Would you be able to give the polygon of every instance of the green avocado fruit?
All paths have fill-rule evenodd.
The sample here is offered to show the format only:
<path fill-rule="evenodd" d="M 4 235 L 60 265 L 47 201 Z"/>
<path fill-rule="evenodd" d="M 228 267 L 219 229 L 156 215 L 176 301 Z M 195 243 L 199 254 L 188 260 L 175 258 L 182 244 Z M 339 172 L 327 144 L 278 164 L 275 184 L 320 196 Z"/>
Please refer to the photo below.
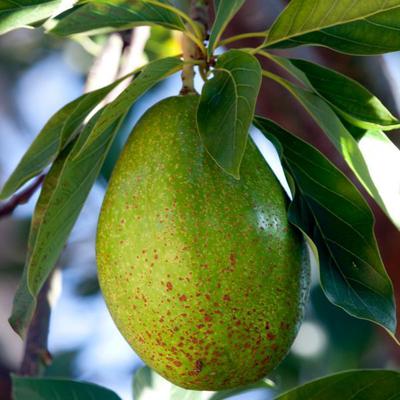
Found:
<path fill-rule="evenodd" d="M 196 126 L 196 114 L 199 97 L 195 95 L 169 97 L 149 109 L 135 127 L 114 169 L 100 214 L 97 237 L 97 257 L 99 281 L 106 303 L 119 330 L 135 351 L 150 367 L 175 384 L 188 389 L 205 390 L 220 390 L 246 385 L 265 377 L 286 355 L 296 335 L 302 317 L 309 286 L 308 254 L 301 235 L 288 223 L 285 196 L 278 182 L 253 142 L 249 140 L 241 167 L 241 179 L 237 180 L 223 172 L 205 150 Z"/>

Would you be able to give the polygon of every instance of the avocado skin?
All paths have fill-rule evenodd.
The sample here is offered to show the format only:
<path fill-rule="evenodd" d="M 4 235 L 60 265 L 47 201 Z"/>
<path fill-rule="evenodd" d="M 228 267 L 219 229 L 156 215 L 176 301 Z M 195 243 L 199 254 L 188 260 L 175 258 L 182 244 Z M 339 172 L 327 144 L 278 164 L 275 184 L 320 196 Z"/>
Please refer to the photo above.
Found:
<path fill-rule="evenodd" d="M 278 182 L 254 144 L 249 140 L 241 167 L 241 180 L 236 180 L 223 172 L 206 152 L 196 128 L 197 95 L 169 97 L 149 109 L 134 128 L 112 174 L 99 219 L 96 247 L 99 281 L 108 308 L 119 330 L 135 351 L 150 367 L 175 384 L 188 389 L 205 390 L 221 390 L 250 384 L 262 378 L 278 365 L 287 353 L 297 333 L 309 289 L 309 262 L 303 239 L 287 221 L 285 196 Z"/>

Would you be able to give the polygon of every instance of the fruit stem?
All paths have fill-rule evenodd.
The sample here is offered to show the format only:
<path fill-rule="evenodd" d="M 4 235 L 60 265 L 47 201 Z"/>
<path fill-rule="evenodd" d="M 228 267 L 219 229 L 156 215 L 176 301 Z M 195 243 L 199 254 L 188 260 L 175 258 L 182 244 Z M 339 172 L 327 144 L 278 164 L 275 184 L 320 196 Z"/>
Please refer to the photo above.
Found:
<path fill-rule="evenodd" d="M 194 80 L 195 74 L 193 61 L 196 61 L 204 59 L 205 55 L 196 43 L 191 39 L 190 35 L 184 35 L 182 39 L 182 43 L 183 59 L 185 63 L 182 70 L 182 84 L 181 95 L 197 93 L 194 87 Z M 197 24 L 201 30 L 203 43 L 206 38 L 208 30 L 208 14 L 209 0 L 191 0 L 190 17 Z M 192 25 L 187 24 L 187 30 L 194 34 Z"/>

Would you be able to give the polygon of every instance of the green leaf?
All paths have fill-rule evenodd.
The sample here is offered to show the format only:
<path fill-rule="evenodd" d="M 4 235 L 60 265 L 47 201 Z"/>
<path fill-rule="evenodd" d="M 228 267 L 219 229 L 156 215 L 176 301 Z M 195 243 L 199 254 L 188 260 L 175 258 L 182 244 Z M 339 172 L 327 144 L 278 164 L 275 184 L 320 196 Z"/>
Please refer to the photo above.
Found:
<path fill-rule="evenodd" d="M 274 23 L 265 42 L 265 46 L 271 46 L 288 41 L 293 47 L 293 41 L 320 44 L 352 53 L 360 54 L 375 54 L 400 49 L 400 41 L 398 33 L 399 25 L 400 0 L 374 1 L 362 1 L 344 0 L 333 2 L 326 0 L 319 1 L 309 0 L 292 0 Z"/>
<path fill-rule="evenodd" d="M 105 31 L 124 30 L 137 26 L 148 25 L 160 25 L 168 28 L 182 31 L 185 30 L 185 26 L 181 18 L 170 10 L 163 7 L 162 5 L 170 5 L 167 0 L 150 1 L 142 0 L 117 1 L 111 0 L 92 0 L 78 8 L 72 12 L 67 12 L 59 16 L 56 26 L 50 30 L 57 35 L 66 36 L 82 33 L 87 33 L 91 34 Z"/>
<path fill-rule="evenodd" d="M 219 57 L 214 70 L 214 77 L 205 83 L 201 95 L 197 116 L 198 128 L 206 148 L 210 155 L 226 172 L 239 179 L 240 164 L 244 153 L 248 135 L 248 130 L 254 114 L 255 106 L 261 83 L 261 68 L 257 58 L 241 50 L 230 50 Z"/>
<path fill-rule="evenodd" d="M 0 34 L 3 34 L 14 29 L 28 26 L 48 18 L 58 11 L 64 0 L 55 0 L 51 1 L 41 0 L 34 0 L 12 1 L 7 0 L 0 3 Z"/>
<path fill-rule="evenodd" d="M 43 182 L 42 189 L 33 214 L 30 230 L 28 242 L 27 260 L 20 283 L 14 298 L 13 308 L 11 317 L 9 318 L 9 322 L 14 331 L 24 338 L 24 336 L 33 316 L 36 306 L 36 298 L 30 292 L 28 286 L 28 267 L 29 263 L 35 243 L 38 230 L 41 225 L 48 208 L 49 202 L 55 189 L 66 160 L 72 147 L 72 143 L 63 150 L 50 169 Z"/>
<path fill-rule="evenodd" d="M 102 135 L 98 136 L 84 152 L 78 155 L 83 144 L 91 134 L 96 123 L 100 119 L 103 109 L 90 120 L 74 145 L 64 164 L 56 185 L 47 204 L 46 210 L 37 229 L 30 259 L 28 260 L 27 271 L 28 286 L 32 295 L 36 296 L 56 263 L 62 251 L 68 236 L 98 175 L 114 138 L 122 121 L 122 117 L 114 121 L 112 125 L 105 128 Z"/>
<path fill-rule="evenodd" d="M 387 215 L 392 218 L 379 191 L 375 182 L 369 171 L 368 166 L 360 149 L 356 140 L 346 128 L 340 119 L 328 104 L 319 96 L 309 91 L 303 89 L 277 76 L 271 77 L 283 86 L 302 104 L 305 109 L 312 117 L 331 141 L 347 163 L 358 179 L 370 195 Z"/>
<path fill-rule="evenodd" d="M 80 155 L 87 150 L 89 146 L 101 136 L 105 130 L 126 112 L 138 98 L 159 82 L 181 69 L 183 64 L 181 60 L 177 57 L 168 57 L 162 59 L 156 60 L 144 66 L 141 72 L 129 86 L 113 101 L 104 108 L 104 110 L 96 124 L 93 128 L 93 132 L 84 144 L 78 154 Z"/>
<path fill-rule="evenodd" d="M 121 400 L 117 394 L 106 388 L 90 383 L 80 382 L 64 379 L 52 379 L 21 377 L 12 375 L 13 396 L 13 400 L 79 400 Z"/>
<path fill-rule="evenodd" d="M 274 386 L 273 382 L 267 379 L 255 383 L 244 387 L 216 392 L 204 392 L 192 390 L 187 390 L 174 385 L 156 373 L 148 367 L 144 366 L 138 370 L 134 376 L 133 383 L 133 394 L 135 400 L 146 400 L 151 392 L 151 398 L 159 398 L 165 400 L 225 400 L 244 392 L 255 389 L 270 388 Z"/>
<path fill-rule="evenodd" d="M 100 111 L 92 118 L 79 136 L 66 161 L 39 228 L 28 266 L 28 286 L 31 293 L 36 296 L 57 260 L 90 190 L 96 179 L 119 127 L 133 103 L 146 91 L 162 79 L 181 68 L 182 63 L 176 56 L 152 62 L 144 67 L 141 72 L 130 84 L 120 96 Z"/>
<path fill-rule="evenodd" d="M 280 395 L 274 400 L 312 400 L 316 399 L 331 400 L 396 400 L 400 400 L 400 373 L 395 371 L 385 370 L 354 370 L 335 374 L 312 381 Z"/>
<path fill-rule="evenodd" d="M 366 129 L 379 129 L 386 130 L 395 129 L 400 127 L 400 121 L 391 114 L 378 98 L 357 82 L 342 74 L 314 63 L 298 59 L 287 59 L 275 56 L 271 56 L 273 60 L 286 69 L 310 89 L 316 92 L 323 98 L 345 119 L 356 126 Z"/>
<path fill-rule="evenodd" d="M 344 53 L 358 55 L 372 55 L 392 52 L 400 50 L 400 35 L 397 33 L 400 29 L 400 8 L 387 11 L 356 21 L 328 28 L 298 36 L 287 40 L 279 41 L 266 47 L 275 48 L 287 48 L 304 45 L 316 45 L 329 47 L 337 51 Z"/>
<path fill-rule="evenodd" d="M 245 0 L 219 0 L 215 2 L 216 10 L 216 17 L 211 29 L 209 40 L 208 53 L 212 54 L 220 39 L 225 29 L 230 21 L 243 5 Z"/>
<path fill-rule="evenodd" d="M 78 130 L 87 116 L 106 96 L 113 89 L 127 77 L 125 77 L 109 85 L 92 92 L 83 95 L 65 106 L 51 117 L 29 148 L 10 177 L 5 184 L 0 194 L 0 200 L 10 196 L 31 178 L 43 171 L 57 156 L 74 137 L 78 132 Z"/>
<path fill-rule="evenodd" d="M 322 288 L 330 301 L 356 317 L 372 321 L 382 326 L 394 335 L 396 327 L 396 313 L 392 286 L 381 259 L 374 233 L 374 220 L 372 212 L 363 197 L 349 179 L 315 148 L 286 131 L 272 121 L 256 116 L 254 125 L 276 144 L 284 167 L 294 186 L 294 198 L 289 208 L 289 220 L 301 230 L 316 245 L 320 266 L 320 276 Z"/>

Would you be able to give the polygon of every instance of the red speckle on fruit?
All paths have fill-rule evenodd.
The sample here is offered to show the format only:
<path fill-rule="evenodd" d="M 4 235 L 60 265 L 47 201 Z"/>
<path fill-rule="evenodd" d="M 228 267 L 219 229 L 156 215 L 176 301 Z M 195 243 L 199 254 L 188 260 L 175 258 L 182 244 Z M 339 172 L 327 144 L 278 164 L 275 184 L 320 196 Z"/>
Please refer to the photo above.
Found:
<path fill-rule="evenodd" d="M 181 295 L 179 298 L 179 300 L 183 302 L 183 301 L 187 301 L 187 299 L 186 295 Z"/>
<path fill-rule="evenodd" d="M 270 332 L 268 333 L 267 334 L 267 339 L 270 340 L 274 340 L 276 337 L 276 335 Z"/>
<path fill-rule="evenodd" d="M 206 322 L 211 322 L 212 321 L 212 317 L 208 315 L 206 315 L 205 314 L 204 319 Z"/>
<path fill-rule="evenodd" d="M 226 293 L 223 297 L 223 300 L 226 301 L 231 301 L 231 297 L 227 294 Z"/>
<path fill-rule="evenodd" d="M 171 291 L 173 288 L 173 286 L 171 282 L 167 282 L 166 287 L 167 285 L 167 291 Z"/>
<path fill-rule="evenodd" d="M 182 363 L 180 361 L 176 360 L 172 362 L 174 363 L 174 365 L 178 367 L 182 366 Z"/>
<path fill-rule="evenodd" d="M 236 255 L 233 253 L 231 253 L 229 257 L 230 261 L 230 264 L 233 266 L 235 266 L 237 261 L 236 259 Z"/>
<path fill-rule="evenodd" d="M 196 372 L 194 373 L 198 374 L 202 371 L 203 367 L 203 364 L 201 360 L 196 360 L 195 364 L 195 368 L 193 372 Z"/>
<path fill-rule="evenodd" d="M 289 323 L 281 322 L 280 325 L 281 329 L 285 330 L 289 329 L 289 325 L 290 327 Z"/>

